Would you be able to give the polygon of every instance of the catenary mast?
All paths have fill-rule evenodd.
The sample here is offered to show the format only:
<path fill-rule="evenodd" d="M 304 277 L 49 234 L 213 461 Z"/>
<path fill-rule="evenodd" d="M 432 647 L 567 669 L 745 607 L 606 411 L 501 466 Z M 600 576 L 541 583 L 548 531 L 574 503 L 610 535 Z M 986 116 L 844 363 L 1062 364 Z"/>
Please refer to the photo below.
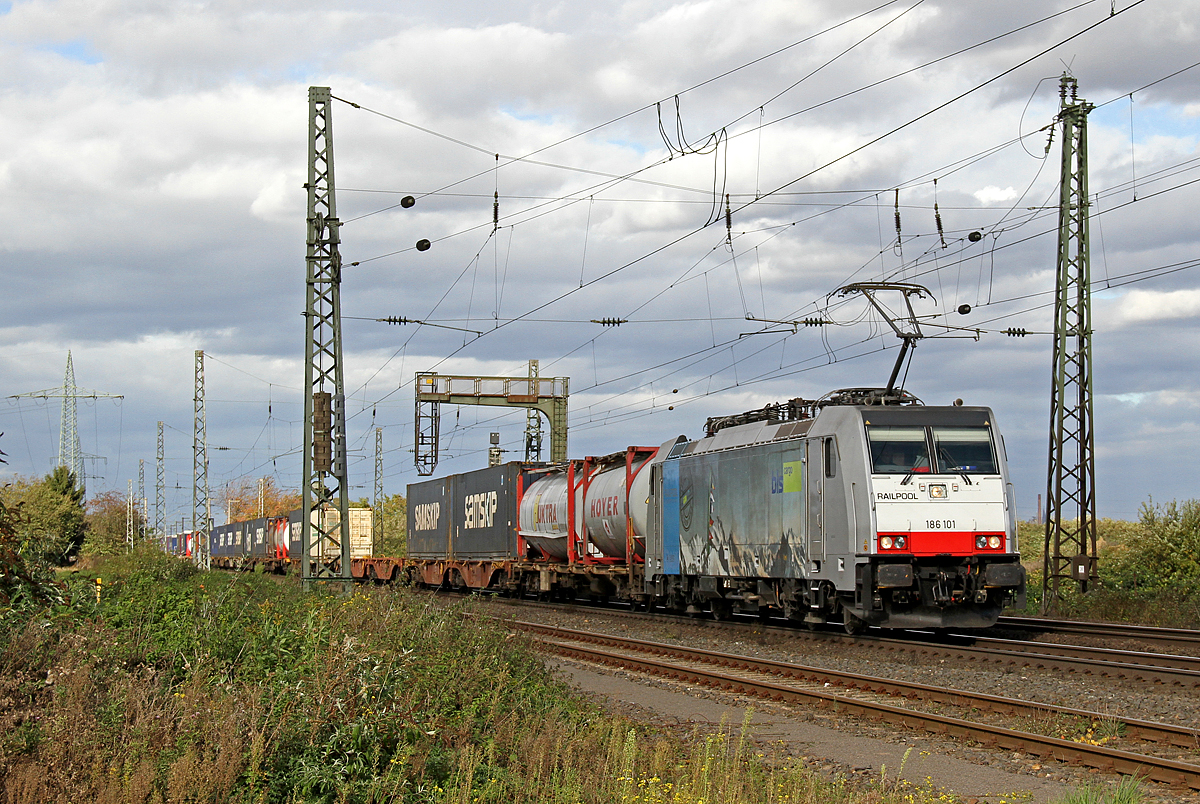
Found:
<path fill-rule="evenodd" d="M 1095 106 L 1077 97 L 1077 80 L 1064 74 L 1060 83 L 1060 122 L 1062 129 L 1062 158 L 1059 218 L 1049 457 L 1043 583 L 1044 607 L 1059 596 L 1060 582 L 1075 580 L 1085 592 L 1089 583 L 1097 580 L 1097 550 L 1092 378 L 1088 169 L 1087 164 L 1087 115 Z"/>
<path fill-rule="evenodd" d="M 302 504 L 302 578 L 306 580 L 351 580 L 349 541 L 347 465 L 345 451 L 345 407 L 340 310 L 341 260 L 339 250 L 339 221 L 336 213 L 331 95 L 329 87 L 309 87 L 309 146 L 307 196 L 307 292 L 306 296 L 305 407 Z"/>

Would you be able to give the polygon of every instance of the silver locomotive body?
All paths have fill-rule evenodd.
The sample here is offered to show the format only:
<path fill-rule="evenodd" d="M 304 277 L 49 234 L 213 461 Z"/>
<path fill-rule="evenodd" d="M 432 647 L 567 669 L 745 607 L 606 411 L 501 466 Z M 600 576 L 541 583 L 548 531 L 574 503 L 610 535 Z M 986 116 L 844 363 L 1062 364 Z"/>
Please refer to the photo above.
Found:
<path fill-rule="evenodd" d="M 841 619 L 850 631 L 871 624 L 893 627 L 981 627 L 993 624 L 1005 604 L 1023 605 L 1025 575 L 1019 561 L 1006 464 L 992 413 L 988 408 L 873 405 L 826 405 L 811 417 L 787 422 L 759 421 L 727 427 L 700 441 L 674 443 L 653 471 L 655 524 L 646 541 L 646 592 L 677 605 L 707 608 L 720 615 L 732 610 L 755 611 L 769 605 L 809 624 Z"/>

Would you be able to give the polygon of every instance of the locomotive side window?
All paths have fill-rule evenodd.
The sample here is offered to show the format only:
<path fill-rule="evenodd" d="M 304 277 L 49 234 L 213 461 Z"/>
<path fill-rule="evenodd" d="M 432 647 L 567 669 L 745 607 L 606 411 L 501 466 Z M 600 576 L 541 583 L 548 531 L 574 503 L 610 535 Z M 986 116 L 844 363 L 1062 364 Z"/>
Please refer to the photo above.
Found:
<path fill-rule="evenodd" d="M 988 427 L 933 427 L 932 432 L 940 471 L 976 474 L 999 474 Z"/>
<path fill-rule="evenodd" d="M 837 459 L 836 447 L 834 438 L 825 438 L 823 447 L 825 476 L 831 478 L 836 477 L 836 457 Z"/>
<path fill-rule="evenodd" d="M 906 474 L 910 472 L 930 472 L 930 465 L 925 427 L 868 426 L 867 431 L 871 452 L 873 472 L 877 474 Z"/>

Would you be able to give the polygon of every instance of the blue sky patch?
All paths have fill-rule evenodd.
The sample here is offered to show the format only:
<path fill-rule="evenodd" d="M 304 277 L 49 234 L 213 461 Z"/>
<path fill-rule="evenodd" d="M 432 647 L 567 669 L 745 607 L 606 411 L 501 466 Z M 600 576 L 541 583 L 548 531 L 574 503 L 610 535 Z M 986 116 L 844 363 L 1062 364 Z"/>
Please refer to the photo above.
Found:
<path fill-rule="evenodd" d="M 1180 138 L 1194 137 L 1200 133 L 1200 118 L 1184 116 L 1182 106 L 1171 104 L 1143 104 L 1135 101 L 1132 112 L 1132 128 L 1135 142 L 1141 143 L 1155 136 L 1164 136 Z M 1130 104 L 1127 98 L 1094 110 L 1089 116 L 1089 120 L 1095 124 L 1123 132 L 1128 136 L 1131 122 Z"/>
<path fill-rule="evenodd" d="M 498 109 L 501 113 L 511 118 L 523 121 L 531 121 L 547 125 L 552 125 L 555 121 L 555 116 L 550 114 L 537 114 L 526 112 L 521 112 L 510 106 L 503 106 Z"/>
<path fill-rule="evenodd" d="M 72 40 L 68 42 L 45 45 L 43 49 L 56 53 L 68 59 L 91 65 L 101 63 L 103 60 L 90 43 L 85 40 Z"/>

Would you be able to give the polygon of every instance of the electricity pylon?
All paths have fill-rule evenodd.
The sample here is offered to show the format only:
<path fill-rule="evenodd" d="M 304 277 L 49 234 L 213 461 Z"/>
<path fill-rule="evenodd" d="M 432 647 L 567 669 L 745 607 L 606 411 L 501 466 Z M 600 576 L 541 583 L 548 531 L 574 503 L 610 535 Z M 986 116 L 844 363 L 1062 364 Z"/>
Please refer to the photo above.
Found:
<path fill-rule="evenodd" d="M 302 576 L 303 580 L 351 580 L 348 516 L 349 503 L 345 443 L 345 407 L 340 310 L 340 287 L 341 269 L 339 223 L 336 213 L 331 95 L 329 87 L 309 87 L 309 141 L 307 195 L 307 265 L 305 384 L 305 409 L 302 504 Z"/>
<path fill-rule="evenodd" d="M 1062 128 L 1062 156 L 1056 285 L 1055 322 L 1043 584 L 1043 608 L 1059 595 L 1060 581 L 1074 579 L 1085 592 L 1090 581 L 1098 581 L 1092 383 L 1088 169 L 1087 164 L 1087 115 L 1095 107 L 1077 97 L 1077 80 L 1064 74 L 1060 83 L 1060 110 L 1058 118 Z"/>
<path fill-rule="evenodd" d="M 67 467 L 74 475 L 79 489 L 84 491 L 86 483 L 83 468 L 83 458 L 77 426 L 76 401 L 80 399 L 95 399 L 104 398 L 123 399 L 122 395 L 103 393 L 78 389 L 75 383 L 72 354 L 68 351 L 63 387 L 12 395 L 8 398 L 35 398 L 46 399 L 55 398 L 62 399 L 59 447 L 55 465 Z"/>

